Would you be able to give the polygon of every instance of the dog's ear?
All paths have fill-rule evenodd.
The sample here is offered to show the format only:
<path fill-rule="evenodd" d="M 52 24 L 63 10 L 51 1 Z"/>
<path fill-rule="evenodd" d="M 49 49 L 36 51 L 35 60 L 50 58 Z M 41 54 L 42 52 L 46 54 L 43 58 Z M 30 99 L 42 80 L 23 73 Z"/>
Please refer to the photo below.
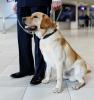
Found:
<path fill-rule="evenodd" d="M 56 28 L 56 23 L 53 22 L 47 15 L 43 15 L 43 16 L 40 27 L 42 29 L 55 28 Z"/>

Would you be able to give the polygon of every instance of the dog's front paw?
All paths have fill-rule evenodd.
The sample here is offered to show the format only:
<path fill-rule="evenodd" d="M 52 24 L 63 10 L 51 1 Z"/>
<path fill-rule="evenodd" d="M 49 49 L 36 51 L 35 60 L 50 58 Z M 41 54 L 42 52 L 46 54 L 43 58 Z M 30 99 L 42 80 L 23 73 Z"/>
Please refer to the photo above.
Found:
<path fill-rule="evenodd" d="M 77 85 L 73 86 L 72 87 L 73 90 L 76 90 L 80 89 L 79 86 L 75 86 Z"/>
<path fill-rule="evenodd" d="M 72 87 L 74 90 L 78 90 L 79 89 L 85 85 L 85 83 L 81 84 L 80 83 L 76 84 L 73 86 Z"/>
<path fill-rule="evenodd" d="M 49 83 L 49 79 L 47 78 L 46 78 L 42 80 L 42 83 L 45 84 Z"/>
<path fill-rule="evenodd" d="M 54 94 L 55 93 L 60 93 L 64 90 L 62 88 L 56 87 L 53 89 Z"/>

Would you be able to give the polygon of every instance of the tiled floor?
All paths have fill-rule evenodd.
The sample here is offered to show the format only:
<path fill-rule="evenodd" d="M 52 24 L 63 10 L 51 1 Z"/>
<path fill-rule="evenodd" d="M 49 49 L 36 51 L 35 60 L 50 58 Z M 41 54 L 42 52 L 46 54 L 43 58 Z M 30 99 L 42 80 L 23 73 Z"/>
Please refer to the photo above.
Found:
<path fill-rule="evenodd" d="M 52 92 L 52 90 L 55 84 L 55 82 L 51 82 L 48 84 L 41 84 L 36 86 L 32 86 L 29 84 L 32 77 L 31 76 L 22 78 L 20 79 L 12 79 L 10 76 L 10 74 L 15 72 L 19 70 L 18 67 L 19 67 L 18 58 L 18 52 L 16 31 L 11 30 L 9 31 L 5 34 L 0 33 L 0 100 L 94 100 L 94 29 L 83 29 L 79 30 L 64 30 L 63 33 L 64 34 L 66 38 L 75 50 L 86 60 L 89 65 L 89 66 L 92 71 L 91 73 L 86 76 L 86 82 L 87 82 L 86 86 L 76 91 L 71 89 L 71 84 L 69 81 L 65 81 L 65 85 L 64 86 L 65 88 L 63 92 L 59 94 L 56 93 L 56 94 Z"/>

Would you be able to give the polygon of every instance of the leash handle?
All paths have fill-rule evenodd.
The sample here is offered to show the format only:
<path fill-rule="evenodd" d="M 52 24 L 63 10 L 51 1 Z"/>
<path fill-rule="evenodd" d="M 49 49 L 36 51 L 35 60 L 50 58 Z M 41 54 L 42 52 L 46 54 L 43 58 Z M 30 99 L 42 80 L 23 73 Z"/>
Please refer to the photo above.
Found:
<path fill-rule="evenodd" d="M 52 8 L 50 14 L 51 14 L 51 18 L 55 21 L 55 12 Z M 61 8 L 58 15 L 56 19 L 56 22 L 59 21 L 60 16 L 62 12 L 63 8 L 61 6 Z"/>

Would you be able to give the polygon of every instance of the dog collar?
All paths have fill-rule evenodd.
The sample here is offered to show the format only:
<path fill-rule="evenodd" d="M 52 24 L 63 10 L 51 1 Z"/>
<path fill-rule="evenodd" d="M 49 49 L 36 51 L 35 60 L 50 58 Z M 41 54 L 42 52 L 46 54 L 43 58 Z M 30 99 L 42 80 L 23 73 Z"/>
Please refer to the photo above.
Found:
<path fill-rule="evenodd" d="M 45 39 L 54 34 L 57 30 L 56 28 L 53 32 L 48 34 L 43 37 L 43 39 Z"/>

